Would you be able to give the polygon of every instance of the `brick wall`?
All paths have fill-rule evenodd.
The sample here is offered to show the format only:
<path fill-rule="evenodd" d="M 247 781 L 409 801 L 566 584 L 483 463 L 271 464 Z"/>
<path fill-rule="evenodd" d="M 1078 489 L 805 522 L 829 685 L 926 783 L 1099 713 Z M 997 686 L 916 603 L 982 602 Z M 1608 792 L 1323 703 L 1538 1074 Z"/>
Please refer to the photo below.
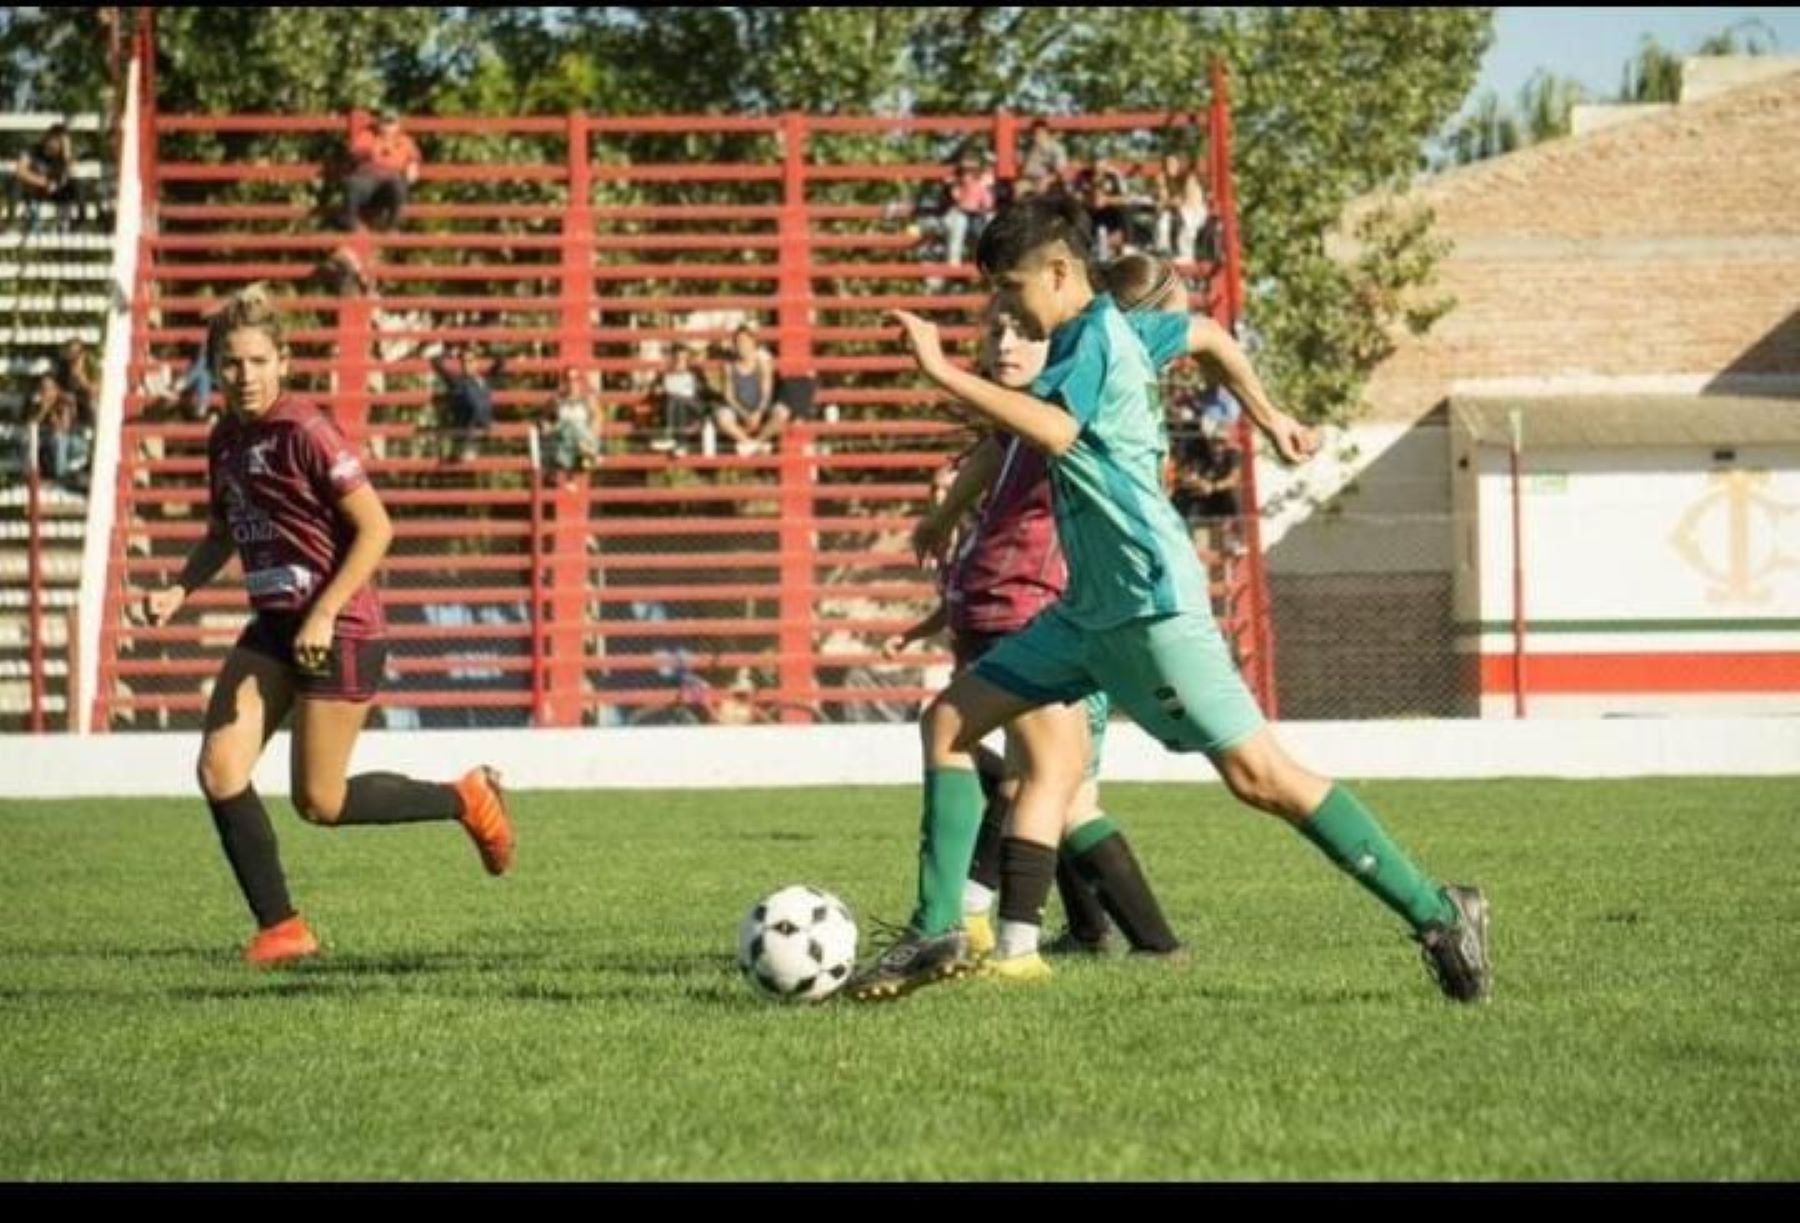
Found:
<path fill-rule="evenodd" d="M 1438 232 L 1457 246 L 1440 268 L 1437 291 L 1455 295 L 1459 306 L 1423 341 L 1401 334 L 1396 354 L 1377 371 L 1366 393 L 1376 419 L 1412 419 L 1443 400 L 1456 380 L 1505 377 L 1760 374 L 1800 373 L 1800 71 L 1582 137 L 1558 140 L 1429 179 L 1409 196 L 1435 209 Z"/>

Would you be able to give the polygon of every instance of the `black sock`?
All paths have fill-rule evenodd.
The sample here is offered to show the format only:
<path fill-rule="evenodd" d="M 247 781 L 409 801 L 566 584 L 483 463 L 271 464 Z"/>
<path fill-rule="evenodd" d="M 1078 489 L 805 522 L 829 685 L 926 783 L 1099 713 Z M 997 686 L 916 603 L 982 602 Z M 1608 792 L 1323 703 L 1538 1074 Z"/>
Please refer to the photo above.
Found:
<path fill-rule="evenodd" d="M 1011 805 L 1010 800 L 999 790 L 999 777 L 994 777 L 991 784 L 987 772 L 977 772 L 987 800 L 978 832 L 968 878 L 994 891 L 999 891 L 1001 875 L 1001 845 L 1006 821 Z"/>
<path fill-rule="evenodd" d="M 1002 922 L 1016 922 L 1041 926 L 1042 914 L 1054 878 L 1056 849 L 1014 837 L 1005 837 L 1001 847 L 1001 878 L 999 916 Z"/>
<path fill-rule="evenodd" d="M 1075 854 L 1075 864 L 1082 877 L 1092 884 L 1105 910 L 1125 935 L 1134 950 L 1164 953 L 1179 949 L 1180 942 L 1171 929 L 1122 831 L 1116 831 Z"/>
<path fill-rule="evenodd" d="M 295 912 L 290 900 L 279 858 L 277 841 L 265 807 L 252 786 L 235 796 L 221 800 L 208 798 L 208 804 L 226 856 L 259 928 L 267 928 L 293 917 Z"/>
<path fill-rule="evenodd" d="M 1058 853 L 1054 880 L 1064 909 L 1071 935 L 1085 944 L 1098 944 L 1108 933 L 1107 914 L 1095 892 L 1074 867 L 1072 856 L 1067 851 Z"/>
<path fill-rule="evenodd" d="M 379 772 L 360 774 L 349 779 L 344 807 L 336 823 L 340 825 L 365 824 L 386 824 L 460 819 L 463 810 L 462 802 L 453 786 L 443 783 L 421 782 L 396 773 Z"/>

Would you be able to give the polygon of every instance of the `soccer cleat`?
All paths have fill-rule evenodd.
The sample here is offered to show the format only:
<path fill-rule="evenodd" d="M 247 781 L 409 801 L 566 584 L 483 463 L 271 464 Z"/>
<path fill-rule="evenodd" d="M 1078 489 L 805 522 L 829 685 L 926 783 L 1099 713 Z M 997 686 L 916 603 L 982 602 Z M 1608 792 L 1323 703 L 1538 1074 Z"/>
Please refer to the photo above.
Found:
<path fill-rule="evenodd" d="M 269 927 L 260 929 L 244 950 L 244 959 L 248 964 L 264 967 L 273 967 L 295 962 L 319 953 L 319 943 L 300 916 L 296 915 Z"/>
<path fill-rule="evenodd" d="M 1054 975 L 1051 967 L 1038 952 L 1032 952 L 1006 958 L 991 958 L 983 962 L 978 971 L 979 977 L 1013 983 L 1028 983 L 1048 980 Z"/>
<path fill-rule="evenodd" d="M 464 808 L 460 821 L 476 845 L 484 867 L 491 876 L 503 875 L 510 867 L 513 858 L 515 839 L 501 790 L 499 773 L 490 767 L 482 766 L 472 770 L 454 785 Z"/>
<path fill-rule="evenodd" d="M 1070 955 L 1105 956 L 1113 952 L 1114 942 L 1111 930 L 1103 931 L 1098 939 L 1088 939 L 1080 937 L 1071 929 L 1064 929 L 1059 935 L 1042 947 L 1044 954 L 1055 956 Z"/>
<path fill-rule="evenodd" d="M 997 941 L 992 919 L 988 913 L 965 913 L 963 919 L 967 940 L 968 955 L 973 959 L 980 960 L 991 955 L 995 948 Z"/>
<path fill-rule="evenodd" d="M 1418 936 L 1426 966 L 1442 991 L 1451 999 L 1461 1002 L 1480 1002 L 1491 993 L 1491 968 L 1488 952 L 1489 907 L 1480 889 L 1450 884 L 1443 891 L 1457 913 L 1455 925 L 1432 924 L 1421 930 Z"/>
<path fill-rule="evenodd" d="M 936 936 L 925 936 L 908 928 L 872 962 L 854 974 L 844 988 L 845 995 L 855 1001 L 870 1001 L 897 998 L 922 987 L 969 973 L 974 966 L 968 954 L 968 939 L 964 930 L 957 928 Z"/>

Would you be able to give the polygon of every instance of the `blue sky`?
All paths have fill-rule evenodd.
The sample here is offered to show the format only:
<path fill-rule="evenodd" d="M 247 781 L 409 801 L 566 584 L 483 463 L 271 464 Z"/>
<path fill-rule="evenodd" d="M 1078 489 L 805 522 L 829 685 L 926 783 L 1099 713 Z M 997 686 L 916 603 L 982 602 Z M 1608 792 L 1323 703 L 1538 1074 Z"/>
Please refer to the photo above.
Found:
<path fill-rule="evenodd" d="M 1800 8 L 1634 8 L 1498 7 L 1495 16 L 1495 34 L 1473 96 L 1492 89 L 1509 105 L 1533 72 L 1540 68 L 1581 81 L 1597 100 L 1618 92 L 1624 63 L 1634 55 L 1644 34 L 1652 34 L 1666 49 L 1689 55 L 1700 40 L 1745 21 L 1758 20 L 1768 29 L 1739 30 L 1754 34 L 1767 46 L 1770 31 L 1776 38 L 1770 53 L 1800 57 Z"/>

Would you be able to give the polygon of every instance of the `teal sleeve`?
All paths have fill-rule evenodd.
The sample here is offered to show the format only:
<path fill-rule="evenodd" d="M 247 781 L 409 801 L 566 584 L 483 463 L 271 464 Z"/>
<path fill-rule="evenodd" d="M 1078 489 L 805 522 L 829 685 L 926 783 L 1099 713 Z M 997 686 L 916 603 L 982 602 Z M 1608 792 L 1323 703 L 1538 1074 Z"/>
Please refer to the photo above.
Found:
<path fill-rule="evenodd" d="M 1144 345 L 1154 365 L 1159 371 L 1186 354 L 1190 319 L 1185 313 L 1170 311 L 1146 311 L 1127 315 L 1125 320 Z"/>
<path fill-rule="evenodd" d="M 1107 365 L 1102 334 L 1098 327 L 1084 326 L 1080 334 L 1059 353 L 1053 344 L 1050 363 L 1032 384 L 1031 393 L 1041 399 L 1058 402 L 1084 427 L 1090 424 L 1099 413 Z"/>

